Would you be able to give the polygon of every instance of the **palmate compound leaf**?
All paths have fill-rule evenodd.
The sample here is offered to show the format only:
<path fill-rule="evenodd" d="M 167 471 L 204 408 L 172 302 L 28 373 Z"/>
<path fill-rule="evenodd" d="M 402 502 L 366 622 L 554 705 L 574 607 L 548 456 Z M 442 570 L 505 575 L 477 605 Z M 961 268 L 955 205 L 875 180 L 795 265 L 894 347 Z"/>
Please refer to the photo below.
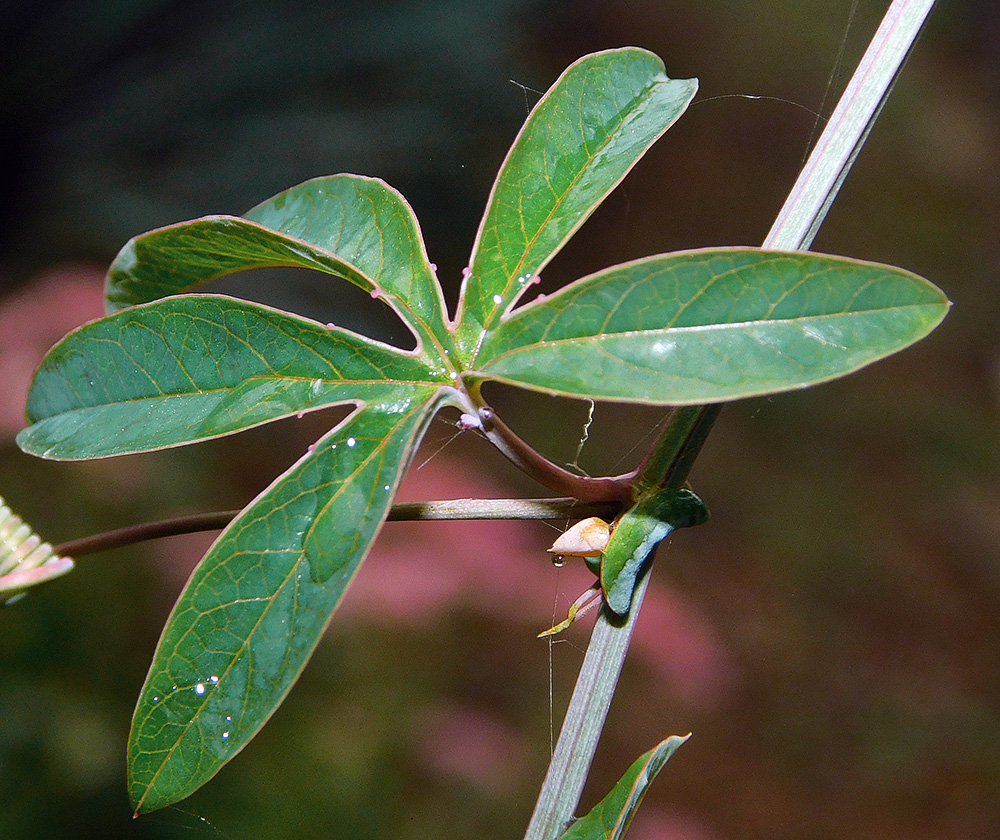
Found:
<path fill-rule="evenodd" d="M 946 315 L 949 304 L 942 292 L 929 282 L 901 268 L 804 252 L 779 252 L 748 248 L 725 248 L 658 255 L 613 267 L 579 280 L 546 299 L 534 301 L 506 316 L 481 348 L 470 374 L 556 394 L 643 403 L 683 405 L 719 402 L 795 389 L 839 377 L 906 347 L 929 333 Z"/>
<path fill-rule="evenodd" d="M 360 407 L 255 500 L 218 539 L 191 578 L 168 622 L 136 710 L 129 748 L 130 791 L 138 812 L 161 807 L 191 794 L 247 742 L 279 704 L 304 665 L 388 510 L 402 471 L 438 403 L 458 399 L 455 379 L 495 378 L 555 393 L 641 402 L 699 403 L 797 387 L 837 376 L 915 341 L 942 318 L 948 303 L 934 287 L 906 272 L 854 262 L 845 283 L 844 261 L 805 255 L 766 255 L 741 248 L 706 256 L 671 255 L 619 266 L 577 282 L 556 296 L 505 316 L 535 275 L 692 99 L 697 83 L 667 79 L 657 57 L 629 48 L 586 57 L 565 72 L 532 113 L 499 174 L 476 242 L 453 335 L 413 214 L 398 193 L 375 179 L 344 175 L 307 181 L 240 217 L 209 217 L 151 232 L 133 240 L 119 253 L 108 278 L 109 309 L 147 303 L 84 327 L 58 345 L 40 371 L 28 400 L 32 425 L 18 439 L 26 450 L 57 458 L 99 457 L 205 439 L 320 406 L 348 402 Z M 312 268 L 346 279 L 387 302 L 416 333 L 418 348 L 409 354 L 312 322 L 218 296 L 153 301 L 240 269 L 281 265 Z"/>
<path fill-rule="evenodd" d="M 484 335 L 496 325 L 502 313 L 530 287 L 533 279 L 658 138 L 680 117 L 697 91 L 697 79 L 668 79 L 662 61 L 652 53 L 636 48 L 623 48 L 587 55 L 569 67 L 538 102 L 522 128 L 499 172 L 477 235 L 463 287 L 458 317 L 457 340 L 466 353 L 473 353 Z"/>
<path fill-rule="evenodd" d="M 573 823 L 567 831 L 560 835 L 558 840 L 622 840 L 649 785 L 678 747 L 686 741 L 688 736 L 671 736 L 635 761 L 607 796 L 584 817 Z"/>

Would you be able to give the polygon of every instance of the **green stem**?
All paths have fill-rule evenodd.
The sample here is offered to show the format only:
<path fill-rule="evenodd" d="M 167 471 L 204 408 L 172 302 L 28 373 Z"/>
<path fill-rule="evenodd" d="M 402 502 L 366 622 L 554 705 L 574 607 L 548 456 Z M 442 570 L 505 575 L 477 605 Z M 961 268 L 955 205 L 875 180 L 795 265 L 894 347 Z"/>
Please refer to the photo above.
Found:
<path fill-rule="evenodd" d="M 706 406 L 690 406 L 678 408 L 670 417 L 663 433 L 645 457 L 640 465 L 636 483 L 639 489 L 650 487 L 682 487 L 694 461 L 722 406 L 717 404 Z"/>
<path fill-rule="evenodd" d="M 543 785 L 525 837 L 535 840 L 557 838 L 571 819 L 585 782 L 631 639 L 632 631 L 649 579 L 649 563 L 634 589 L 632 608 L 624 622 L 603 606 L 594 629 Z"/>
<path fill-rule="evenodd" d="M 764 247 L 794 250 L 809 247 L 867 136 L 933 4 L 933 0 L 894 0 L 765 240 Z M 646 586 L 645 580 L 636 588 L 628 621 L 622 625 L 606 607 L 601 610 L 525 840 L 553 840 L 563 831 L 575 812 L 622 664 Z M 643 485 L 681 486 L 719 412 L 719 405 L 678 409 L 641 466 L 639 480 Z"/>

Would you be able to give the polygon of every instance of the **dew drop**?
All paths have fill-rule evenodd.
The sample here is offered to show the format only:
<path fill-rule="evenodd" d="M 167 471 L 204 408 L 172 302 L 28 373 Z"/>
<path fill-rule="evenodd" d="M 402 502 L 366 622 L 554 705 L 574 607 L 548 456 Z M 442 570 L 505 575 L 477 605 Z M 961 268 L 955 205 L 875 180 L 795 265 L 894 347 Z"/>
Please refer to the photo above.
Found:
<path fill-rule="evenodd" d="M 449 374 L 450 379 L 454 380 L 458 378 L 458 375 L 456 371 L 451 371 Z"/>
<path fill-rule="evenodd" d="M 326 328 L 331 330 L 335 329 L 336 325 L 331 322 L 326 324 Z"/>
<path fill-rule="evenodd" d="M 217 684 L 219 681 L 219 677 L 216 675 L 214 675 L 210 677 L 210 682 L 214 683 L 212 684 Z"/>
<path fill-rule="evenodd" d="M 389 491 L 390 489 L 390 485 L 387 484 L 383 486 L 385 491 Z"/>
<path fill-rule="evenodd" d="M 347 446 L 353 448 L 356 444 L 356 439 L 352 437 L 349 437 L 346 442 Z"/>
<path fill-rule="evenodd" d="M 436 272 L 438 267 L 437 267 L 436 263 L 431 262 L 429 265 L 430 269 L 434 272 Z"/>
<path fill-rule="evenodd" d="M 195 685 L 194 689 L 195 693 L 200 696 L 205 694 L 206 688 L 205 684 L 200 682 Z"/>
<path fill-rule="evenodd" d="M 374 299 L 378 299 L 382 291 L 377 287 L 372 289 L 370 296 Z"/>
<path fill-rule="evenodd" d="M 229 722 L 231 722 L 232 718 L 230 715 L 227 715 L 226 717 L 226 721 Z"/>
<path fill-rule="evenodd" d="M 493 302 L 498 305 L 502 303 L 503 299 L 501 295 L 496 293 L 493 297 Z"/>
<path fill-rule="evenodd" d="M 159 702 L 160 699 L 159 696 L 155 696 L 152 698 L 152 702 L 155 703 Z"/>
<path fill-rule="evenodd" d="M 223 740 L 227 740 L 230 736 L 230 732 L 228 731 L 224 731 L 221 736 Z"/>
<path fill-rule="evenodd" d="M 555 555 L 552 560 L 553 565 L 558 568 L 562 567 L 564 565 L 566 560 L 564 555 Z"/>
<path fill-rule="evenodd" d="M 304 416 L 305 412 L 303 411 L 299 411 L 295 414 L 297 419 L 302 419 Z"/>

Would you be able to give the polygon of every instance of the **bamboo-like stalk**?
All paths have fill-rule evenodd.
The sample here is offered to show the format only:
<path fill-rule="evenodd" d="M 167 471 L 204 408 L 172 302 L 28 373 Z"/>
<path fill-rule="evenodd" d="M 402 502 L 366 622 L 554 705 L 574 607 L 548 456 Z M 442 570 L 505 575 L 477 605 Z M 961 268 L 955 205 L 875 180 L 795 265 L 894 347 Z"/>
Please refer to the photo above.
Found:
<path fill-rule="evenodd" d="M 870 131 L 907 56 L 933 5 L 933 0 L 894 0 L 818 141 L 810 155 L 764 243 L 764 247 L 791 250 L 809 247 Z M 636 588 L 628 621 L 621 623 L 604 607 L 599 614 L 550 765 L 524 840 L 553 840 L 563 832 L 575 812 L 628 647 L 631 633 L 647 585 L 645 580 Z M 676 416 L 686 429 L 668 426 L 661 438 L 667 445 L 654 447 L 659 477 L 646 473 L 643 478 L 674 486 L 684 481 L 698 449 L 690 450 L 691 441 L 699 448 L 719 409 L 708 405 L 701 410 Z M 687 433 L 699 427 L 699 434 Z"/>

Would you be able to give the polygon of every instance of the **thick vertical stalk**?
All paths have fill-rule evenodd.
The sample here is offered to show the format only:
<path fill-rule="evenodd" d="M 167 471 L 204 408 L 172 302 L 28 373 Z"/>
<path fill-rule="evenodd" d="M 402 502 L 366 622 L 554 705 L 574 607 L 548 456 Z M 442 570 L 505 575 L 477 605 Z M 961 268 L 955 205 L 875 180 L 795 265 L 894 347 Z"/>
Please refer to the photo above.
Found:
<path fill-rule="evenodd" d="M 933 4 L 933 0 L 894 0 L 797 180 L 764 243 L 764 247 L 794 250 L 809 247 L 870 131 L 907 56 Z M 526 834 L 526 840 L 552 840 L 561 833 L 574 814 L 623 663 L 634 622 L 640 608 L 647 581 L 643 580 L 636 589 L 628 621 L 619 623 L 605 607 L 599 615 L 547 775 Z M 716 406 L 679 410 L 641 469 L 644 482 L 679 486 L 684 480 L 719 410 Z"/>

